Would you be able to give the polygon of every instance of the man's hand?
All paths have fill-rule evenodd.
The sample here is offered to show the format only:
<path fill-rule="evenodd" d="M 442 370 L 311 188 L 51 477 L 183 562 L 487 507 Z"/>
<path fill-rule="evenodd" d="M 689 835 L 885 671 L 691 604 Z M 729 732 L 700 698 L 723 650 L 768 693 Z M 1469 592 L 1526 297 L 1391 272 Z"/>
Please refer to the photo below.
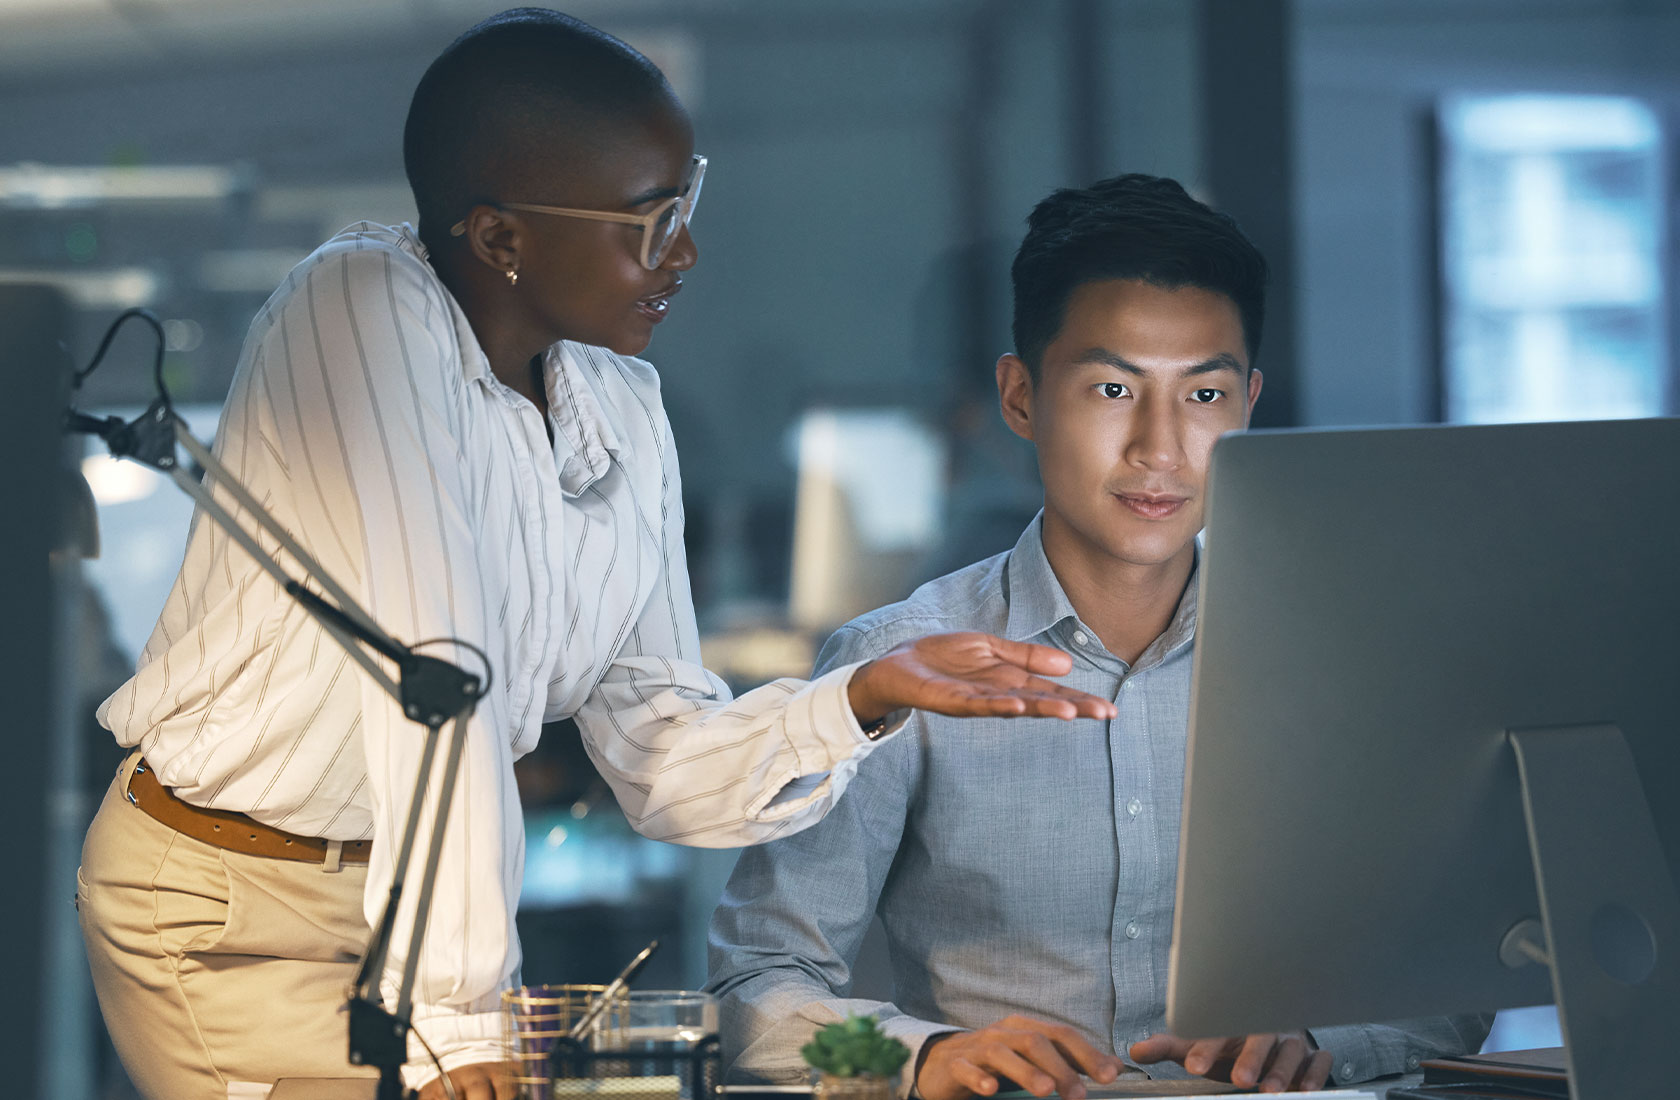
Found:
<path fill-rule="evenodd" d="M 860 722 L 867 725 L 900 708 L 917 708 L 959 717 L 988 716 L 1031 716 L 1112 718 L 1117 712 L 1111 701 L 1058 685 L 1042 677 L 1064 675 L 1072 670 L 1072 657 L 1060 650 L 1036 644 L 1010 641 L 987 634 L 970 632 L 929 635 L 903 644 L 859 668 L 849 683 L 849 701 Z"/>
<path fill-rule="evenodd" d="M 1072 1028 L 1016 1014 L 980 1030 L 939 1034 L 925 1041 L 915 1084 L 924 1100 L 962 1100 L 974 1096 L 992 1096 L 999 1088 L 999 1078 L 1006 1078 L 1040 1098 L 1055 1090 L 1066 1100 L 1081 1100 L 1087 1094 L 1080 1076 L 1082 1072 L 1103 1085 L 1114 1081 L 1123 1066 L 1120 1060 L 1096 1049 Z"/>
<path fill-rule="evenodd" d="M 449 1071 L 448 1076 L 454 1087 L 456 1100 L 516 1100 L 518 1093 L 513 1081 L 514 1063 L 473 1063 Z M 419 1100 L 448 1100 L 441 1078 L 434 1078 L 419 1091 Z"/>
<path fill-rule="evenodd" d="M 1129 1052 L 1132 1059 L 1142 1065 L 1167 1060 L 1179 1062 L 1193 1074 L 1229 1081 L 1244 1089 L 1256 1089 L 1261 1092 L 1316 1091 L 1327 1083 L 1333 1062 L 1330 1052 L 1319 1050 L 1306 1032 L 1263 1034 L 1223 1039 L 1185 1040 L 1162 1032 L 1132 1045 Z"/>

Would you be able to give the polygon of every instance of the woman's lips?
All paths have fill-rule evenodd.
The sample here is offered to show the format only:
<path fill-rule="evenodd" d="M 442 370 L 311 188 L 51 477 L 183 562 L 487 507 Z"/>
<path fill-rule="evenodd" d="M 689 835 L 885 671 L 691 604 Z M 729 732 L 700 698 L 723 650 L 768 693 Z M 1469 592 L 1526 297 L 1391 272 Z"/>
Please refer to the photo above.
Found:
<path fill-rule="evenodd" d="M 1139 517 L 1151 520 L 1162 520 L 1173 516 L 1185 503 L 1187 498 L 1164 495 L 1136 495 L 1116 493 L 1116 497 L 1124 507 Z"/>
<path fill-rule="evenodd" d="M 655 324 L 661 321 L 668 312 L 670 299 L 681 290 L 682 284 L 680 278 L 669 287 L 653 295 L 640 299 L 636 303 L 636 311 Z"/>

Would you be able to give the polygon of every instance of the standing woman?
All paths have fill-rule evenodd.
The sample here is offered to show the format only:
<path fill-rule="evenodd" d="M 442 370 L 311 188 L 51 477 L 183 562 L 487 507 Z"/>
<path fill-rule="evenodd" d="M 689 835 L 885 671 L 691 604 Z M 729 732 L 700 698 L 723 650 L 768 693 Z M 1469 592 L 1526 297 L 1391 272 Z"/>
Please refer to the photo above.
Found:
<path fill-rule="evenodd" d="M 443 1096 L 424 1038 L 464 1098 L 504 1097 L 497 995 L 513 983 L 520 957 L 514 924 L 524 837 L 511 764 L 535 745 L 543 722 L 576 717 L 589 752 L 637 830 L 656 838 L 711 847 L 756 843 L 803 828 L 826 813 L 895 710 L 1108 717 L 1112 705 L 1038 679 L 1069 670 L 1065 654 L 981 635 L 937 635 L 808 683 L 783 679 L 735 699 L 701 664 L 685 562 L 677 460 L 654 369 L 639 359 L 698 256 L 687 227 L 704 178 L 688 118 L 659 70 L 628 45 L 558 12 L 518 8 L 476 25 L 433 62 L 413 96 L 403 147 L 421 228 L 352 225 L 300 263 L 254 319 L 214 442 L 220 459 L 390 634 L 406 640 L 460 638 L 488 653 L 495 681 L 470 723 L 418 980 L 408 1076 L 426 1098 Z M 195 523 L 179 577 L 132 678 L 99 712 L 130 755 L 90 827 L 77 899 L 101 1008 L 129 1075 L 149 1100 L 262 1096 L 278 1076 L 347 1076 L 344 991 L 387 888 L 423 737 L 319 628 L 212 524 Z M 384 985 L 389 1001 L 410 943 L 398 932 Z"/>

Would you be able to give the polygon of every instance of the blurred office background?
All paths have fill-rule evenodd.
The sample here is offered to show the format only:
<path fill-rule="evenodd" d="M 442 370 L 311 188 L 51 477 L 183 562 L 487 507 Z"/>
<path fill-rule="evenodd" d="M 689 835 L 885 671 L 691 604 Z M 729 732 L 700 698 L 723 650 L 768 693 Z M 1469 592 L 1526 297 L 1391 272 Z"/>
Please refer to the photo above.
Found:
<path fill-rule="evenodd" d="M 806 671 L 827 628 L 934 575 L 1008 547 L 1037 506 L 1032 453 L 997 420 L 991 364 L 1009 345 L 1008 261 L 1030 207 L 1051 189 L 1126 170 L 1171 175 L 1243 222 L 1276 269 L 1258 425 L 1355 425 L 1676 413 L 1673 156 L 1680 95 L 1679 0 L 579 0 L 567 9 L 621 35 L 660 62 L 691 109 L 710 175 L 693 228 L 702 259 L 651 348 L 683 457 L 692 572 L 708 662 L 738 684 Z M 400 130 L 412 86 L 433 55 L 495 0 L 0 0 L 0 285 L 46 283 L 61 290 L 70 357 L 83 364 L 119 309 L 145 305 L 166 319 L 166 377 L 200 437 L 210 437 L 248 319 L 294 263 L 345 223 L 412 217 L 400 160 Z M 64 602 L 54 633 L 71 667 L 50 744 L 27 751 L 49 780 L 23 808 L 41 841 L 43 911 L 24 922 L 43 950 L 15 949 L 25 1043 L 55 1095 L 126 1096 L 119 1072 L 103 1055 L 70 903 L 79 836 L 119 756 L 89 710 L 125 676 L 173 578 L 191 509 L 178 492 L 137 467 L 87 460 L 101 506 L 102 557 L 55 567 Z M 655 933 L 669 940 L 646 980 L 675 987 L 702 980 L 704 924 L 733 856 L 663 847 L 630 835 L 567 730 L 522 767 L 531 853 L 522 914 L 529 981 L 600 980 Z M 132 413 L 150 399 L 150 347 L 135 326 L 83 392 L 84 409 Z M 1556 1042 L 1544 1012 L 1504 1019 L 1495 1043 Z M 9 372 L 59 369 L 35 358 Z"/>

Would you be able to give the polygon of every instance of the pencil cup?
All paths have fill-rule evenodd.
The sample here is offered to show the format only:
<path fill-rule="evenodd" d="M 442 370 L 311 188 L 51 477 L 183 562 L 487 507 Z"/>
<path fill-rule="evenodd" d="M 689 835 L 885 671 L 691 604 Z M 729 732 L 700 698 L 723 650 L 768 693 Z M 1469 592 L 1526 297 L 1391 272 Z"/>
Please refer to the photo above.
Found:
<path fill-rule="evenodd" d="M 587 1044 L 562 1039 L 552 1047 L 550 1100 L 713 1100 L 719 1080 L 718 1006 L 713 996 L 696 991 L 631 991 L 624 1006 L 624 1029 L 592 1036 Z"/>
<path fill-rule="evenodd" d="M 557 1043 L 566 1037 L 574 1024 L 606 989 L 605 985 L 563 984 L 522 986 L 501 993 L 504 1043 L 515 1066 L 514 1080 L 522 1100 L 548 1100 L 551 1091 L 550 1058 Z M 585 1043 L 618 1045 L 624 1042 L 627 998 L 623 989 L 591 1024 Z"/>

